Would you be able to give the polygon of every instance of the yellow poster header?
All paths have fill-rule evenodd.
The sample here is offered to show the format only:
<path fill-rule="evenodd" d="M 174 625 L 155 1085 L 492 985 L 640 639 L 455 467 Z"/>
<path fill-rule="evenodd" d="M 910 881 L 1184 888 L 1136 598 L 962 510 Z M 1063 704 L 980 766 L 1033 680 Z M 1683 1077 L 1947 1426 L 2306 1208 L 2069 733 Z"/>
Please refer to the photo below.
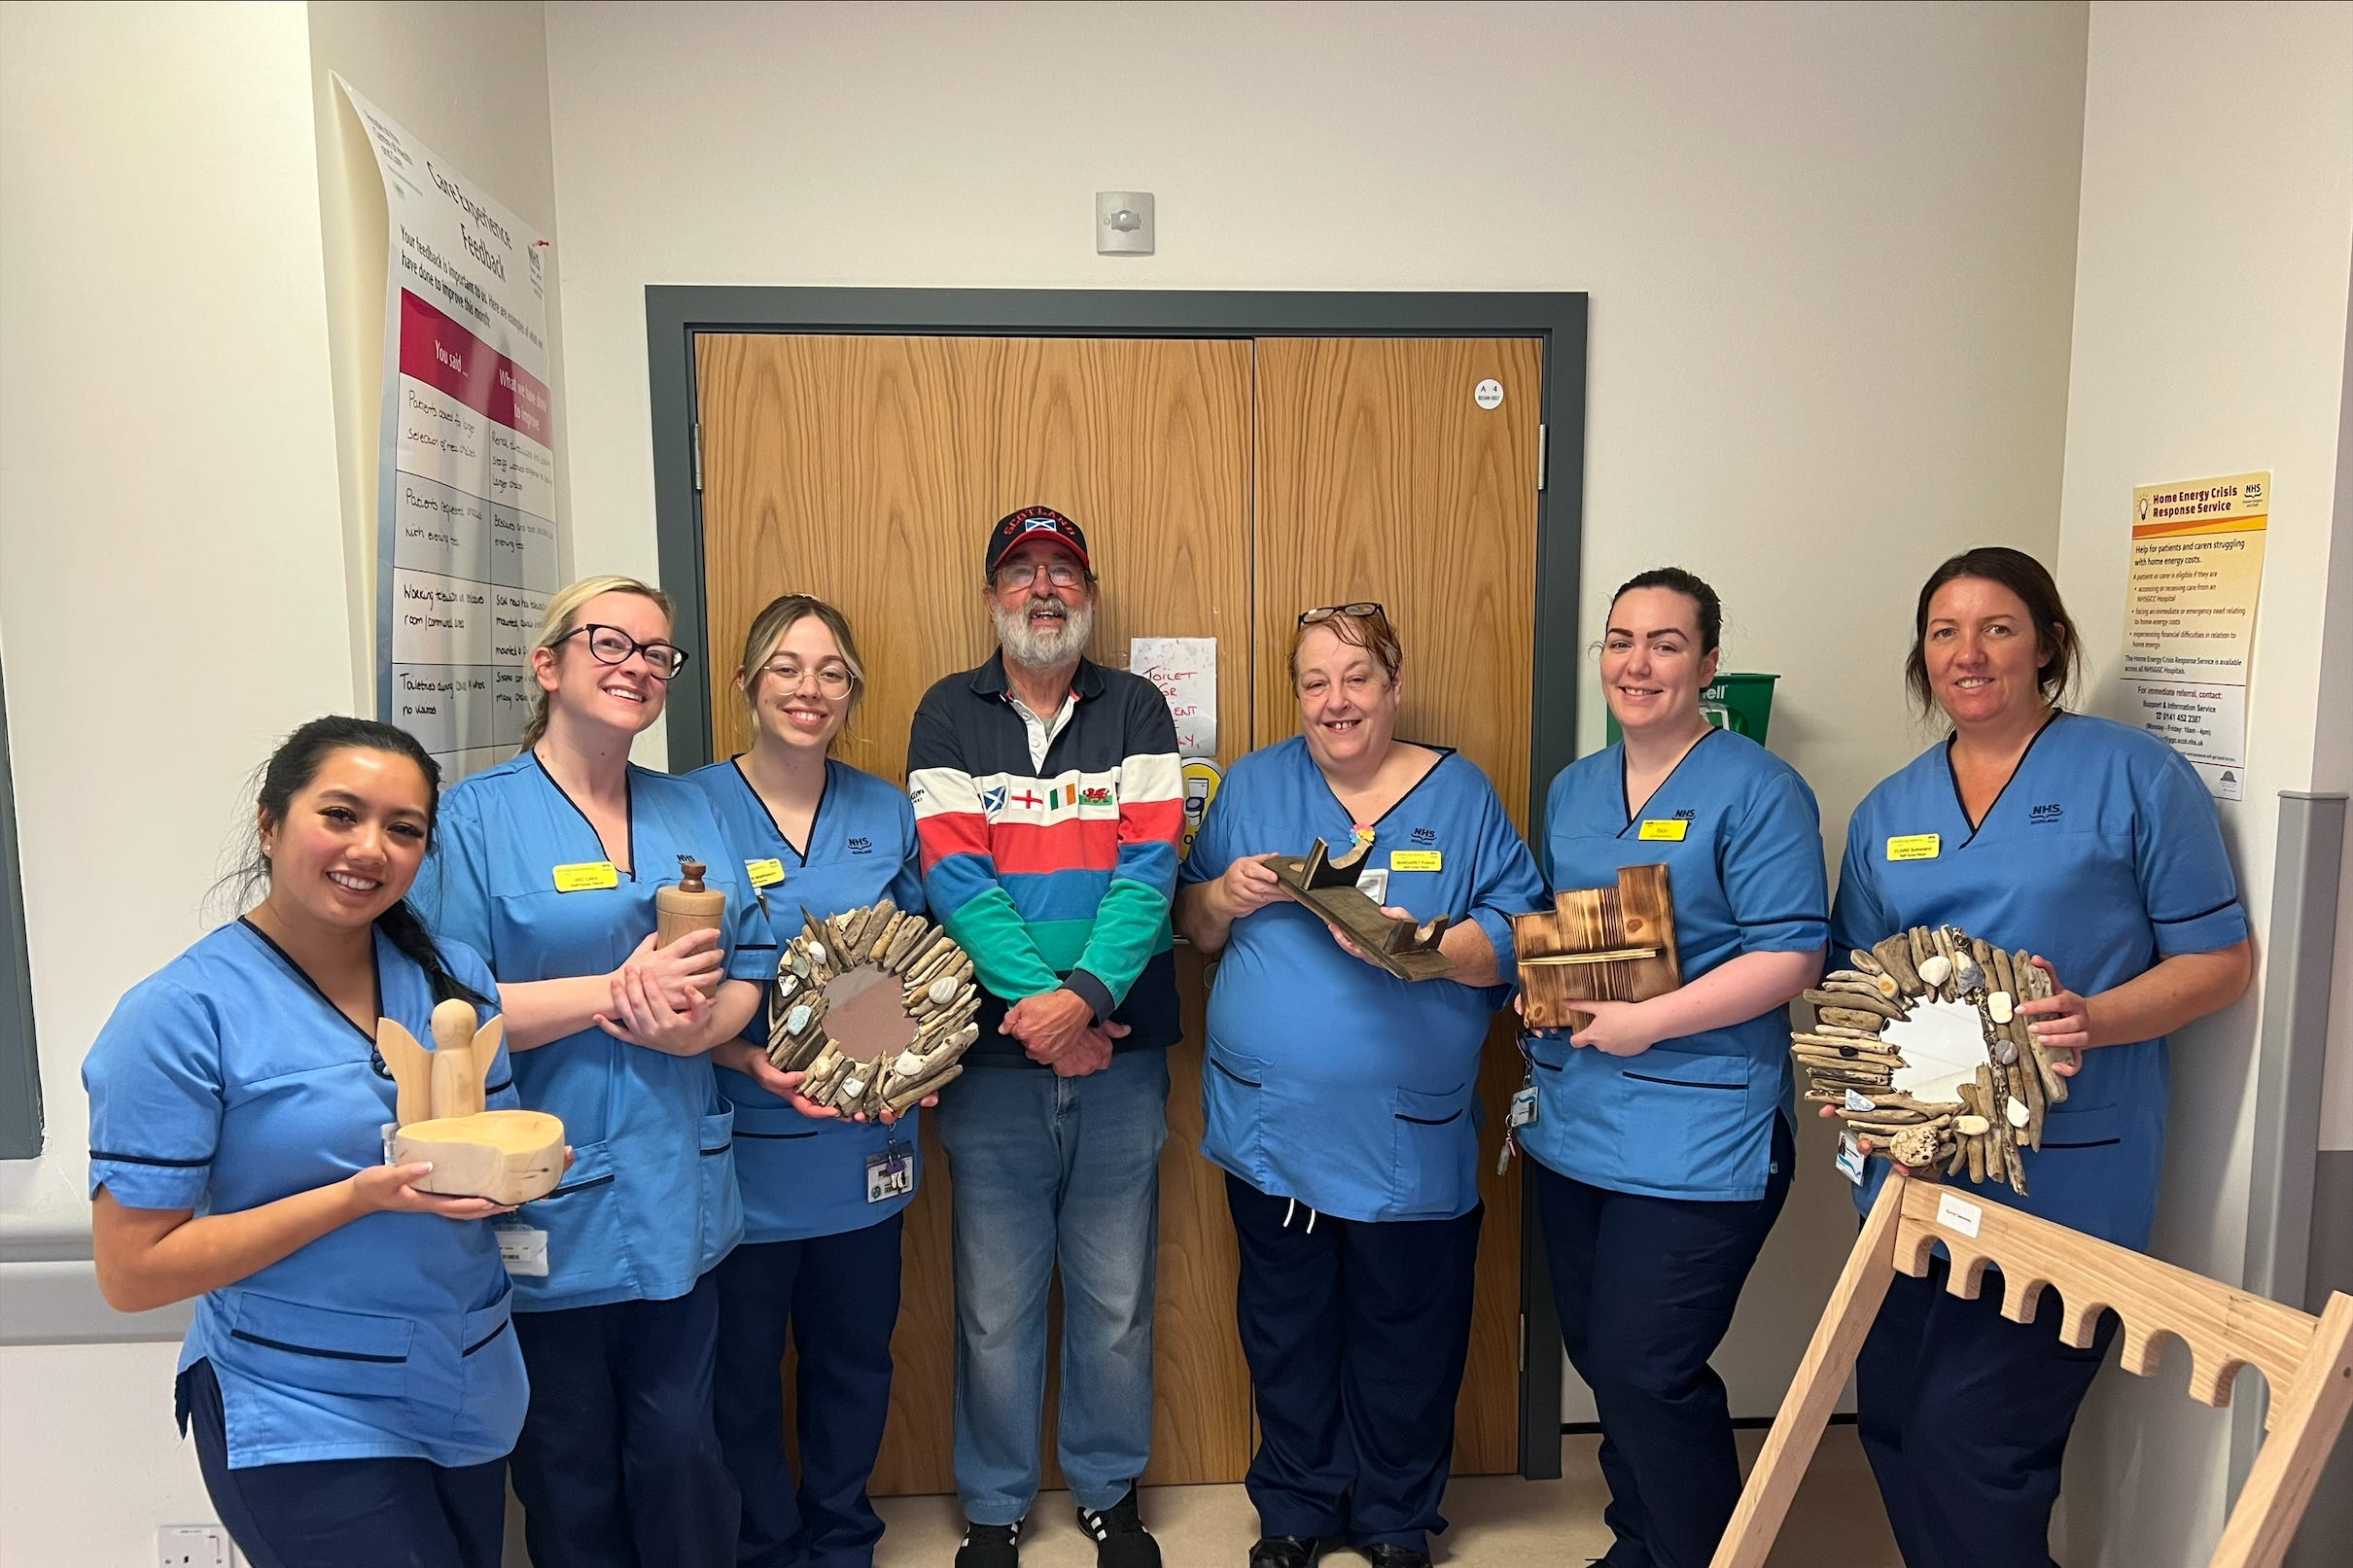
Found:
<path fill-rule="evenodd" d="M 2268 513 L 2271 488 L 2268 470 L 2190 481 L 2136 487 L 2134 494 L 2133 538 L 2142 539 L 2195 531 L 2212 533 L 2260 531 Z"/>

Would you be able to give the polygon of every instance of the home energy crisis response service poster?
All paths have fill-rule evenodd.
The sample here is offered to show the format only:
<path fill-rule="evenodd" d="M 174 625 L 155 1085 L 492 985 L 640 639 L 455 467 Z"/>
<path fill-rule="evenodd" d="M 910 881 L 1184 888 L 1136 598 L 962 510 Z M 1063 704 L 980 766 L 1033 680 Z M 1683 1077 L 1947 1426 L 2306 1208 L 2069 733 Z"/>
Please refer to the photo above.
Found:
<path fill-rule="evenodd" d="M 2246 707 L 2271 491 L 2269 472 L 2248 473 L 2136 488 L 2134 497 L 2123 676 L 2129 719 L 2168 743 L 2193 764 L 2215 798 L 2243 799 L 2246 769 Z"/>
<path fill-rule="evenodd" d="M 369 139 L 386 194 L 388 246 L 378 510 L 377 636 L 378 714 L 417 735 L 452 781 L 514 753 L 535 688 L 527 659 L 547 601 L 559 585 L 542 241 L 497 200 L 340 82 Z"/>

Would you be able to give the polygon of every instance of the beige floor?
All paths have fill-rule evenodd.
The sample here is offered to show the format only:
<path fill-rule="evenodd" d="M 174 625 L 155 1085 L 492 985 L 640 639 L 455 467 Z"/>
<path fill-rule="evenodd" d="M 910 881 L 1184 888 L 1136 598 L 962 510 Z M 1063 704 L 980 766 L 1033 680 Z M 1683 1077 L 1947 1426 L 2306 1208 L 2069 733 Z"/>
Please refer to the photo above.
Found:
<path fill-rule="evenodd" d="M 1610 1539 L 1600 1520 L 1604 1493 L 1595 1460 L 1597 1438 L 1563 1439 L 1563 1478 L 1533 1483 L 1506 1478 L 1477 1478 L 1455 1481 L 1444 1506 L 1453 1526 L 1434 1544 L 1435 1562 L 1461 1568 L 1536 1564 L 1577 1567 L 1606 1549 Z M 1878 1495 L 1850 1425 L 1828 1430 L 1772 1561 L 1794 1568 L 1836 1562 L 1840 1568 L 1901 1568 Z M 1170 1568 L 1240 1568 L 1256 1534 L 1256 1518 L 1240 1485 L 1162 1487 L 1146 1491 L 1143 1510 Z M 961 1514 L 951 1497 L 892 1499 L 877 1505 L 888 1525 L 877 1568 L 946 1568 L 962 1531 Z M 1024 1568 L 1092 1568 L 1094 1549 L 1075 1524 L 1067 1492 L 1045 1494 L 1033 1512 L 1023 1552 Z M 1743 1463 L 1753 1459 L 1762 1432 L 1740 1434 Z M 1343 1552 L 1326 1559 L 1338 1568 L 1354 1568 L 1361 1558 Z"/>

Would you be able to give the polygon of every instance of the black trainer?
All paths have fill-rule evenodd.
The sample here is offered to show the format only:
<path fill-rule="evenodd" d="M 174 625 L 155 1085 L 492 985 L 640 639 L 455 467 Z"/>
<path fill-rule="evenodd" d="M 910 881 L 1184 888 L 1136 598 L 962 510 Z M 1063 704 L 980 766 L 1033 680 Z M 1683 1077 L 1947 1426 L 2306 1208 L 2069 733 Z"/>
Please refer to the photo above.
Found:
<path fill-rule="evenodd" d="M 1373 1568 L 1431 1568 L 1432 1560 L 1428 1552 L 1387 1543 L 1369 1543 L 1358 1548 Z"/>
<path fill-rule="evenodd" d="M 1247 1568 L 1313 1568 L 1325 1551 L 1339 1543 L 1332 1537 L 1268 1536 L 1260 1538 L 1251 1548 Z"/>
<path fill-rule="evenodd" d="M 1162 1558 L 1156 1542 L 1145 1529 L 1140 1518 L 1137 1489 L 1132 1484 L 1126 1494 L 1108 1510 L 1098 1512 L 1079 1507 L 1075 1510 L 1079 1524 L 1097 1543 L 1097 1568 L 1161 1568 Z"/>
<path fill-rule="evenodd" d="M 1004 1526 L 980 1524 L 967 1521 L 966 1530 L 954 1560 L 954 1568 L 1018 1568 L 1019 1557 L 1017 1541 L 1020 1523 Z"/>

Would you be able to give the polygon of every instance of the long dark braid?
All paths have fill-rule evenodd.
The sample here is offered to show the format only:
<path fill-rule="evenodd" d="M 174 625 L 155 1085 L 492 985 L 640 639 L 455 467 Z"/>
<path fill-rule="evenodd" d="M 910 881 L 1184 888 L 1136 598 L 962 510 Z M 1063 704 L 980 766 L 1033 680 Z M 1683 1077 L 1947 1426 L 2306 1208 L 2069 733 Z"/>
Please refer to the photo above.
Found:
<path fill-rule="evenodd" d="M 429 850 L 437 827 L 440 773 L 438 765 L 414 736 L 397 726 L 358 717 L 332 715 L 308 721 L 286 738 L 263 765 L 257 794 L 259 806 L 269 821 L 283 823 L 295 795 L 310 784 L 329 756 L 345 749 L 374 750 L 405 758 L 419 769 L 427 784 L 427 845 Z M 479 1008 L 493 1003 L 450 973 L 436 940 L 416 911 L 404 897 L 376 919 L 376 927 L 397 950 L 419 965 L 428 978 L 436 1002 L 458 997 Z M 269 865 L 257 837 L 248 861 L 225 880 L 237 889 L 240 904 L 269 879 Z"/>

